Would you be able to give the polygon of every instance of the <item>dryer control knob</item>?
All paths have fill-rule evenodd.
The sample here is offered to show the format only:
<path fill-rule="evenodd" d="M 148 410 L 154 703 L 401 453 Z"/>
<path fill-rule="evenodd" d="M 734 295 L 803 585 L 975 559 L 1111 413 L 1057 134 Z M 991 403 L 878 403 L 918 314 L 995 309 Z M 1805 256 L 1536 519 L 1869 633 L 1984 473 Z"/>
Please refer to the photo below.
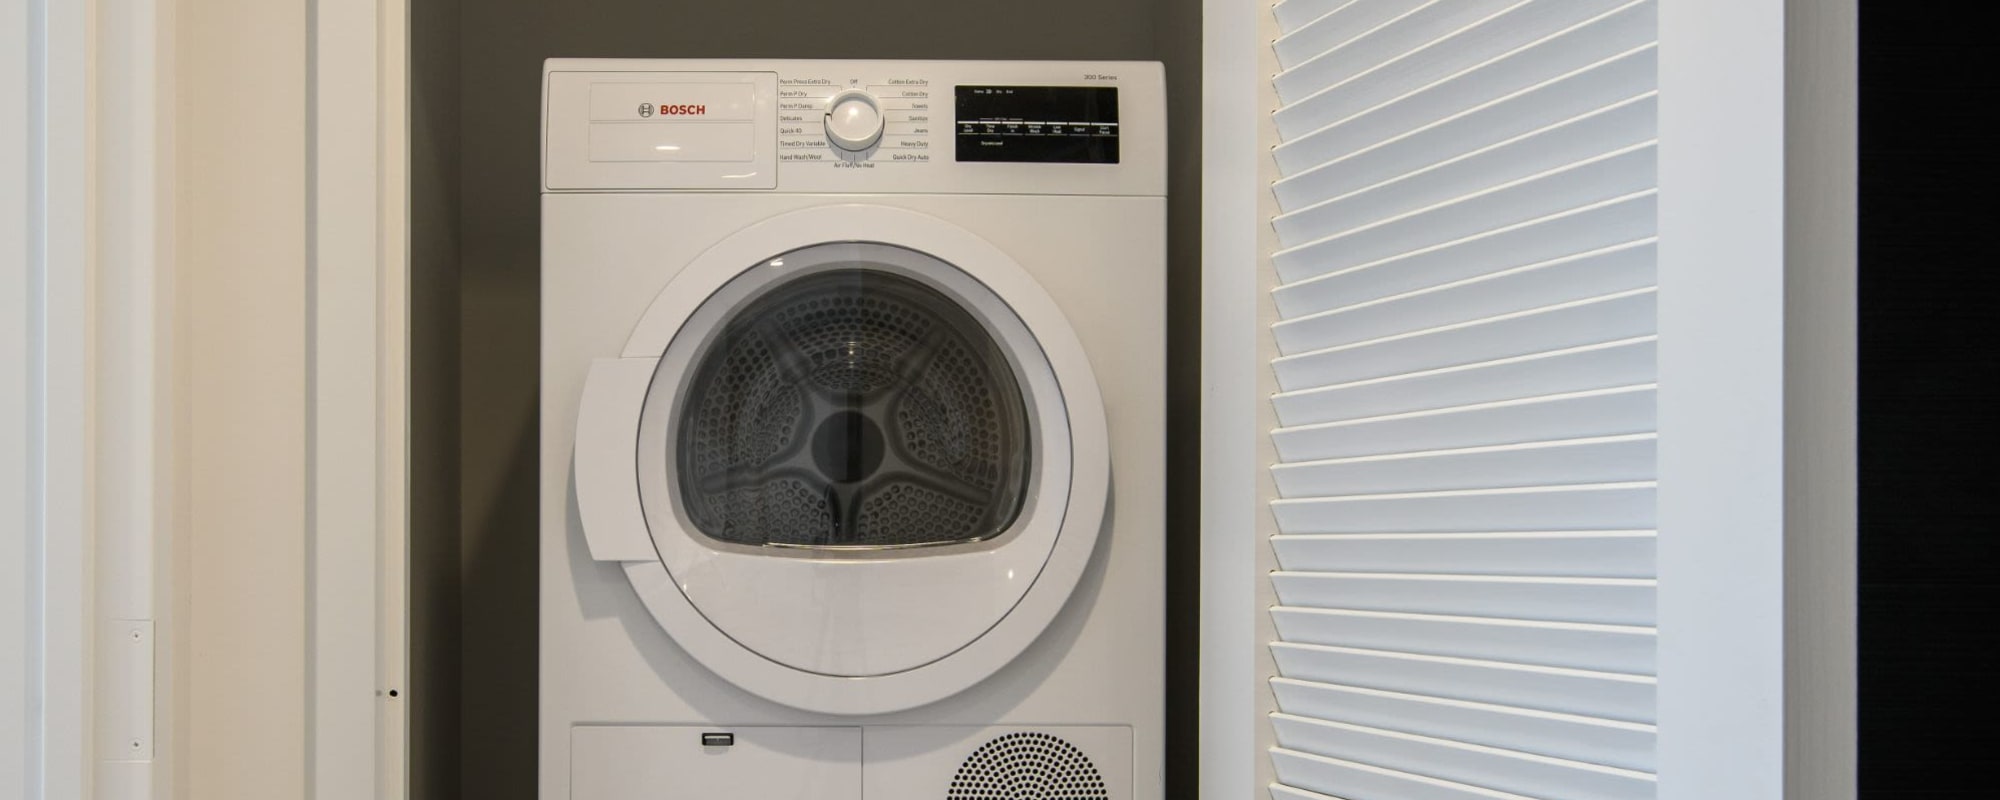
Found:
<path fill-rule="evenodd" d="M 850 90 L 836 95 L 829 100 L 825 121 L 827 139 L 836 147 L 848 151 L 864 151 L 876 144 L 882 136 L 884 123 L 882 114 L 876 99 L 864 91 Z"/>

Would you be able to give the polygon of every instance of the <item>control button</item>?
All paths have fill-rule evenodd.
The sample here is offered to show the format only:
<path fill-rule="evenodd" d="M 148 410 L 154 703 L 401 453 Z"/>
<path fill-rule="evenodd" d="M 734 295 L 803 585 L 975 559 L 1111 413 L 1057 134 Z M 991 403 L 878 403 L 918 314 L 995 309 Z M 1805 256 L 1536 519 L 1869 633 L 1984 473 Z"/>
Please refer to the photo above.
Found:
<path fill-rule="evenodd" d="M 883 116 L 875 98 L 863 91 L 847 91 L 836 95 L 828 101 L 825 126 L 828 139 L 834 146 L 847 151 L 863 151 L 873 146 L 881 137 L 884 125 Z"/>

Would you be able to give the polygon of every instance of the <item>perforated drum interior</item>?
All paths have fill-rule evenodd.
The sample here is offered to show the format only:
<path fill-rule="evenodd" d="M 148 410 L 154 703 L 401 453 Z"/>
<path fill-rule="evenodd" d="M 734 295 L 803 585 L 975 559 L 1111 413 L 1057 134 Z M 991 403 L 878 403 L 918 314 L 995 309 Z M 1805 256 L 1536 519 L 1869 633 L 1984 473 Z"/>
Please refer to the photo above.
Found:
<path fill-rule="evenodd" d="M 680 496 L 692 526 L 711 539 L 739 545 L 817 548 L 883 548 L 966 543 L 991 538 L 1005 531 L 1021 510 L 1029 462 L 1029 422 L 1022 390 L 1005 354 L 980 322 L 956 301 L 917 280 L 853 263 L 779 283 L 737 309 L 697 354 L 681 407 L 673 459 Z"/>

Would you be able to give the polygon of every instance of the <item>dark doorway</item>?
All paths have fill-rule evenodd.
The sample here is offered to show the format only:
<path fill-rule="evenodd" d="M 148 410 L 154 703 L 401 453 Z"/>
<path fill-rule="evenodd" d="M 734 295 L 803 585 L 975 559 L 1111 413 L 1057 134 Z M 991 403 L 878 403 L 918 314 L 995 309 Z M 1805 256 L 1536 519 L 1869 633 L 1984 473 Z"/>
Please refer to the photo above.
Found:
<path fill-rule="evenodd" d="M 1862 5 L 1860 184 L 1860 795 L 1868 800 L 1989 796 L 1995 751 L 1992 653 L 2000 652 L 2000 577 L 1993 568 L 2000 551 L 2000 514 L 1995 514 L 1993 458 L 2000 386 L 1991 376 L 1995 363 L 1992 179 L 2000 159 L 1989 120 L 2000 81 L 1989 33 L 1950 17 L 1956 6 L 1876 0 Z"/>

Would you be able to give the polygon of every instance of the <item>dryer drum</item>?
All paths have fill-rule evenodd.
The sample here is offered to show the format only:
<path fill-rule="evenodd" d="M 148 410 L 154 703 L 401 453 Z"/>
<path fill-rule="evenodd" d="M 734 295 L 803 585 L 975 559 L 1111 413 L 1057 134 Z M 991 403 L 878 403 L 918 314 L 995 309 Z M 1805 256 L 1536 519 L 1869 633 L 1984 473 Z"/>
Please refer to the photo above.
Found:
<path fill-rule="evenodd" d="M 781 283 L 737 309 L 695 357 L 672 454 L 680 493 L 693 527 L 712 539 L 740 545 L 822 548 L 885 548 L 977 542 L 1006 532 L 1022 508 L 1030 456 L 1026 399 L 1007 356 L 979 320 L 957 301 L 911 278 L 859 265 L 845 265 Z"/>

